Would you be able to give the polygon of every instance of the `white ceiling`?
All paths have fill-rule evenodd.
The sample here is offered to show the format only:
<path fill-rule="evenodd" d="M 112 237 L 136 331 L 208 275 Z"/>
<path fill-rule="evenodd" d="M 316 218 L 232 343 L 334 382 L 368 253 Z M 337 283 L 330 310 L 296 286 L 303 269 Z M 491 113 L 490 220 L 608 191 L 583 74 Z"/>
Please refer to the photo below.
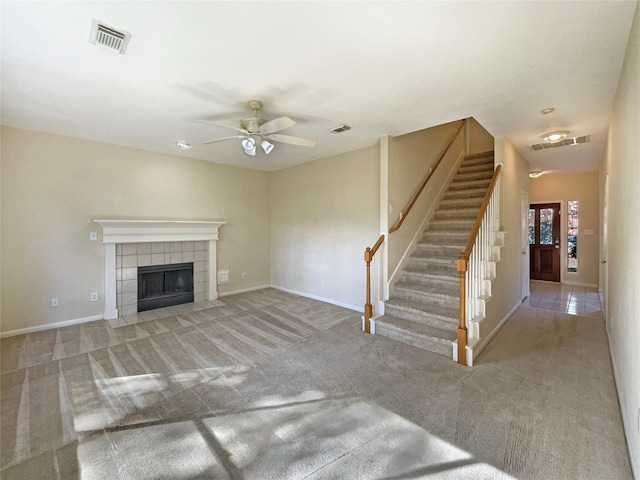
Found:
<path fill-rule="evenodd" d="M 477 2 L 211 2 L 82 2 L 2 2 L 2 125 L 134 147 L 146 150 L 266 170 L 274 170 L 375 144 L 384 135 L 396 136 L 473 115 L 493 136 L 506 136 L 535 169 L 567 171 L 596 170 L 603 155 L 610 114 L 636 3 L 632 1 Z M 252 98 L 264 101 L 262 116 L 269 120 L 286 114 L 299 123 L 281 133 L 316 139 L 316 148 L 277 144 L 272 154 L 244 155 L 238 140 L 198 146 L 199 142 L 235 134 L 233 130 L 197 123 L 196 119 L 207 119 L 237 127 L 240 118 L 252 115 L 245 103 Z M 88 43 L 93 18 L 133 34 L 125 56 Z M 538 152 L 529 151 L 528 144 L 541 142 L 541 134 L 556 129 L 569 130 L 572 136 L 591 134 L 591 143 Z M 353 130 L 336 135 L 327 130 L 346 122 Z M 183 140 L 194 146 L 185 152 L 174 145 Z M 555 112 L 544 117 L 539 110 L 555 106 Z"/>

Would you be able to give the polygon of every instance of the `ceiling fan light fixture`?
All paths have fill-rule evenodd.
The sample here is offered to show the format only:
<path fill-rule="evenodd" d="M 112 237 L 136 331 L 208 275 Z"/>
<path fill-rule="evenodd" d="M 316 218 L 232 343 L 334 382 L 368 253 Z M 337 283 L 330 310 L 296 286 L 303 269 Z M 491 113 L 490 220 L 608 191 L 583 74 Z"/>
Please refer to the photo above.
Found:
<path fill-rule="evenodd" d="M 268 154 L 274 149 L 274 144 L 273 144 L 266 140 L 265 140 L 261 142 L 261 146 L 265 153 Z"/>
<path fill-rule="evenodd" d="M 242 145 L 243 149 L 248 150 L 256 149 L 255 148 L 256 143 L 255 141 L 252 137 L 248 137 L 250 138 L 247 138 L 242 141 Z"/>
<path fill-rule="evenodd" d="M 245 153 L 246 154 L 250 156 L 255 156 L 256 154 L 256 144 L 255 140 L 251 137 L 247 137 L 249 138 L 244 139 L 241 143 Z"/>
<path fill-rule="evenodd" d="M 557 142 L 565 138 L 569 133 L 569 131 L 553 131 L 555 132 L 550 132 L 543 135 L 542 136 L 542 137 L 544 141 L 553 143 Z"/>

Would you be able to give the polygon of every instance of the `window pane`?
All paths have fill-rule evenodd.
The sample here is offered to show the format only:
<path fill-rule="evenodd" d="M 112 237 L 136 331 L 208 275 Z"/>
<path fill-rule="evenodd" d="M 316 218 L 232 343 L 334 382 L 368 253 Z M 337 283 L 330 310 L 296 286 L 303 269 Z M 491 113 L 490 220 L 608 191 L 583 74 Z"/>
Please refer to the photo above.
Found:
<path fill-rule="evenodd" d="M 568 224 L 567 255 L 568 255 L 567 268 L 568 272 L 577 272 L 578 263 L 577 260 L 578 212 L 578 201 L 568 201 Z"/>
<path fill-rule="evenodd" d="M 535 244 L 535 210 L 533 209 L 529 209 L 528 218 L 529 244 Z"/>
<path fill-rule="evenodd" d="M 547 209 L 540 209 L 540 244 L 547 245 L 551 245 L 553 242 L 553 209 L 549 208 Z"/>

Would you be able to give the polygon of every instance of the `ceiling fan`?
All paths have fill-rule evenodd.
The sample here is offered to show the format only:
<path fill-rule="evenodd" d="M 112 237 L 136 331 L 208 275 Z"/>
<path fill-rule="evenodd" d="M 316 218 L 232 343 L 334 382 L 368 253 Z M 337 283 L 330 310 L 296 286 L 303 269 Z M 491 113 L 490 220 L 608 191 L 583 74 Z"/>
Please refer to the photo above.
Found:
<path fill-rule="evenodd" d="M 316 142 L 308 139 L 276 133 L 292 126 L 297 123 L 288 117 L 284 116 L 268 121 L 257 116 L 258 112 L 263 106 L 262 102 L 255 100 L 248 101 L 249 108 L 254 111 L 254 117 L 240 119 L 241 128 L 224 125 L 205 120 L 198 120 L 199 122 L 232 129 L 241 132 L 242 135 L 229 136 L 203 142 L 199 143 L 202 145 L 235 139 L 242 139 L 242 146 L 246 154 L 251 156 L 255 156 L 257 151 L 256 136 L 260 142 L 260 145 L 266 154 L 270 153 L 273 150 L 274 146 L 269 140 L 298 146 L 311 147 L 315 146 Z"/>

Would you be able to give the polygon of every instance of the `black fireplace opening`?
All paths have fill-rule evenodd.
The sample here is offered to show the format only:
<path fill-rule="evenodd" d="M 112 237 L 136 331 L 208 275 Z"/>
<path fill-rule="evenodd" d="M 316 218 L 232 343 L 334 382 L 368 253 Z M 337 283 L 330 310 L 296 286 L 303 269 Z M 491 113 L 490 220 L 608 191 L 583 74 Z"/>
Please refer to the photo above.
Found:
<path fill-rule="evenodd" d="M 160 265 L 154 266 L 138 267 L 138 298 L 137 311 L 139 312 L 176 305 L 193 302 L 194 298 L 193 279 L 193 263 L 187 263 Z"/>

